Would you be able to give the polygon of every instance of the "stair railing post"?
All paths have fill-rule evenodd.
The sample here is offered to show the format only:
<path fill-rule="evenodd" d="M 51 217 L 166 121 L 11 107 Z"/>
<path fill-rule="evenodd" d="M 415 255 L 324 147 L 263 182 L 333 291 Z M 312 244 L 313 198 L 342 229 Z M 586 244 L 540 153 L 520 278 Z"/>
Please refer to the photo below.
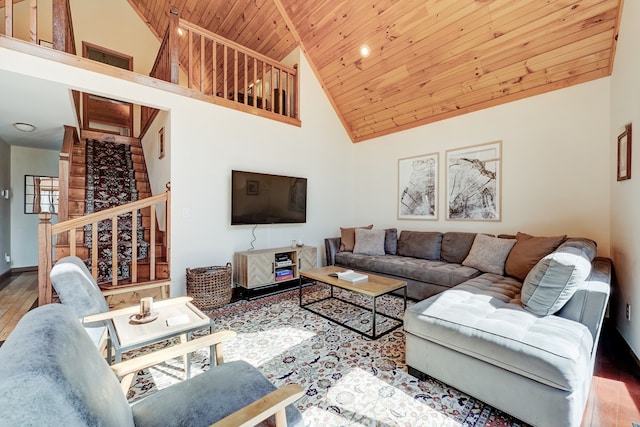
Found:
<path fill-rule="evenodd" d="M 171 269 L 171 256 L 170 258 L 171 250 L 171 184 L 169 181 L 166 185 L 167 190 L 166 191 L 167 199 L 166 197 L 165 216 L 165 239 L 166 259 L 169 270 L 169 276 Z"/>
<path fill-rule="evenodd" d="M 179 27 L 179 13 L 176 7 L 170 9 L 169 18 L 169 29 L 168 48 L 170 71 L 170 83 L 179 84 L 179 33 L 178 35 Z"/>
<path fill-rule="evenodd" d="M 38 305 L 40 306 L 51 303 L 52 299 L 52 289 L 50 279 L 50 273 L 52 266 L 52 226 L 51 221 L 52 213 L 44 212 L 39 214 L 40 221 L 38 227 L 38 240 L 39 244 L 38 249 L 39 260 L 38 265 Z"/>

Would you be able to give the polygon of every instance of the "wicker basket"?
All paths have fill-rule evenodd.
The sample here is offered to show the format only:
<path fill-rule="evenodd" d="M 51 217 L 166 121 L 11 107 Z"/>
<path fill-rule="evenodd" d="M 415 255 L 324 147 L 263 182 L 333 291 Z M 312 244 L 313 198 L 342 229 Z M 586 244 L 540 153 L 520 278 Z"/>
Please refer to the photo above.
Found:
<path fill-rule="evenodd" d="M 186 282 L 187 295 L 193 298 L 193 304 L 201 310 L 209 310 L 221 307 L 229 303 L 232 295 L 232 268 L 231 263 L 227 263 L 226 266 L 214 266 L 191 269 L 187 268 L 186 271 L 187 284 Z"/>

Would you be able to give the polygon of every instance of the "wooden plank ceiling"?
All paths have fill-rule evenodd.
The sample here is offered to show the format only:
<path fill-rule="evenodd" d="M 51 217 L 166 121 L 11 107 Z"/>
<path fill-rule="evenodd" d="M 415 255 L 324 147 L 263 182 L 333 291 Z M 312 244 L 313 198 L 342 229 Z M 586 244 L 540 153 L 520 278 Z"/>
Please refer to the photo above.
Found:
<path fill-rule="evenodd" d="M 606 76 L 611 73 L 623 0 L 252 0 L 128 0 L 157 36 L 164 34 L 168 24 L 168 12 L 171 6 L 178 8 L 180 17 L 277 60 L 283 58 L 299 45 L 305 53 L 352 140 L 357 142 Z M 370 46 L 371 54 L 364 59 L 358 52 L 362 43 Z"/>

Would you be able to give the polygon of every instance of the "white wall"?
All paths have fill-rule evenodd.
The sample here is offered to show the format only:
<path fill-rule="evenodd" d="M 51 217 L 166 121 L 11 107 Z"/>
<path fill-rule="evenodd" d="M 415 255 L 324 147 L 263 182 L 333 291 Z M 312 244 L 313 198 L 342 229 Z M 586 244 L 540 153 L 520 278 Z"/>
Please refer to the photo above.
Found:
<path fill-rule="evenodd" d="M 155 195 L 166 192 L 166 184 L 171 181 L 170 158 L 171 160 L 171 139 L 170 114 L 166 111 L 160 111 L 151 125 L 143 138 L 142 143 L 147 170 L 152 194 Z M 161 230 L 165 230 L 165 209 L 158 209 L 156 213 L 157 215 L 157 222 Z M 160 151 L 159 134 L 161 129 L 164 129 L 164 156 L 160 159 Z"/>
<path fill-rule="evenodd" d="M 18 146 L 11 146 L 11 187 L 12 191 L 11 198 L 11 236 L 20 236 L 11 240 L 11 268 L 33 267 L 38 265 L 38 245 L 37 238 L 38 214 L 24 214 L 24 175 L 58 176 L 58 163 L 59 155 L 58 151 L 31 148 Z M 56 214 L 51 218 L 54 223 L 58 220 Z"/>
<path fill-rule="evenodd" d="M 357 178 L 354 199 L 356 210 L 356 225 L 373 223 L 375 227 L 393 226 L 401 230 L 473 231 L 514 234 L 518 231 L 536 235 L 562 235 L 590 237 L 597 242 L 599 255 L 609 255 L 609 179 L 611 175 L 608 131 L 609 101 L 609 81 L 606 78 L 435 123 L 355 145 L 354 165 Z M 502 222 L 445 221 L 446 150 L 497 141 L 502 140 Z M 398 159 L 428 153 L 439 153 L 439 220 L 433 221 L 397 220 L 398 177 Z"/>
<path fill-rule="evenodd" d="M 220 265 L 233 260 L 234 251 L 249 249 L 252 239 L 252 231 L 250 226 L 230 226 L 230 170 L 235 169 L 308 177 L 308 215 L 306 224 L 269 226 L 259 226 L 256 231 L 255 248 L 286 246 L 295 238 L 318 247 L 321 260 L 323 238 L 337 235 L 340 225 L 353 223 L 354 211 L 351 199 L 354 189 L 353 146 L 350 141 L 305 59 L 301 57 L 300 72 L 300 104 L 302 127 L 288 125 L 131 82 L 35 57 L 0 47 L 0 68 L 67 85 L 72 87 L 170 111 L 169 141 L 170 150 L 172 197 L 172 295 L 184 293 L 185 267 Z"/>
<path fill-rule="evenodd" d="M 640 1 L 626 1 L 624 6 L 613 73 L 611 79 L 611 126 L 609 136 L 610 161 L 612 172 L 610 181 L 611 191 L 611 254 L 615 268 L 617 281 L 612 308 L 618 330 L 636 355 L 640 358 L 640 301 L 640 264 L 637 260 L 640 256 L 640 197 L 640 154 L 637 149 L 632 154 L 631 180 L 617 182 L 615 178 L 617 151 L 617 137 L 628 123 L 632 123 L 636 148 L 640 139 L 640 62 L 638 51 L 638 40 L 640 40 Z M 625 319 L 625 306 L 628 302 L 632 306 L 630 322 Z"/>
<path fill-rule="evenodd" d="M 11 230 L 10 201 L 0 197 L 0 276 L 10 269 L 10 264 L 5 262 L 4 253 L 10 254 Z M 10 146 L 0 139 L 0 190 L 11 189 L 11 181 Z"/>

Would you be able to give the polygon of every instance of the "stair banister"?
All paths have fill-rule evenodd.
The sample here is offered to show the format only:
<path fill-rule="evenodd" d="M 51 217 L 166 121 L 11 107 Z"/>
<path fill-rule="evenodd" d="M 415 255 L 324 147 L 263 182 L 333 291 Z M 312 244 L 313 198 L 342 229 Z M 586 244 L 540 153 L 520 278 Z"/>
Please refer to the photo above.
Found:
<path fill-rule="evenodd" d="M 165 219 L 165 227 L 167 238 L 167 262 L 169 262 L 170 245 L 170 188 L 168 184 L 165 193 L 146 198 L 123 205 L 111 208 L 51 225 L 51 214 L 44 212 L 39 214 L 40 223 L 38 227 L 39 255 L 38 282 L 39 280 L 38 304 L 42 305 L 50 303 L 52 299 L 52 292 L 49 274 L 53 264 L 53 239 L 61 235 L 68 236 L 70 255 L 76 255 L 76 233 L 78 229 L 83 230 L 85 225 L 92 225 L 92 275 L 97 278 L 97 228 L 99 222 L 105 220 L 112 220 L 112 233 L 117 233 L 117 219 L 119 215 L 131 213 L 135 226 L 137 219 L 137 211 L 149 207 L 151 211 L 152 224 L 155 224 L 155 211 L 158 206 L 164 206 L 166 210 Z M 117 240 L 112 236 L 113 247 L 112 258 L 112 286 L 117 287 L 117 269 L 118 265 Z M 151 241 L 152 248 L 150 252 L 150 281 L 155 281 L 155 241 Z M 133 291 L 137 282 L 137 258 L 132 256 L 132 286 L 125 285 Z M 132 243 L 137 241 L 137 231 L 134 227 Z M 153 225 L 151 234 L 155 239 L 155 225 Z M 139 289 L 143 289 L 146 285 L 142 282 Z M 134 255 L 137 249 L 132 248 Z"/>

